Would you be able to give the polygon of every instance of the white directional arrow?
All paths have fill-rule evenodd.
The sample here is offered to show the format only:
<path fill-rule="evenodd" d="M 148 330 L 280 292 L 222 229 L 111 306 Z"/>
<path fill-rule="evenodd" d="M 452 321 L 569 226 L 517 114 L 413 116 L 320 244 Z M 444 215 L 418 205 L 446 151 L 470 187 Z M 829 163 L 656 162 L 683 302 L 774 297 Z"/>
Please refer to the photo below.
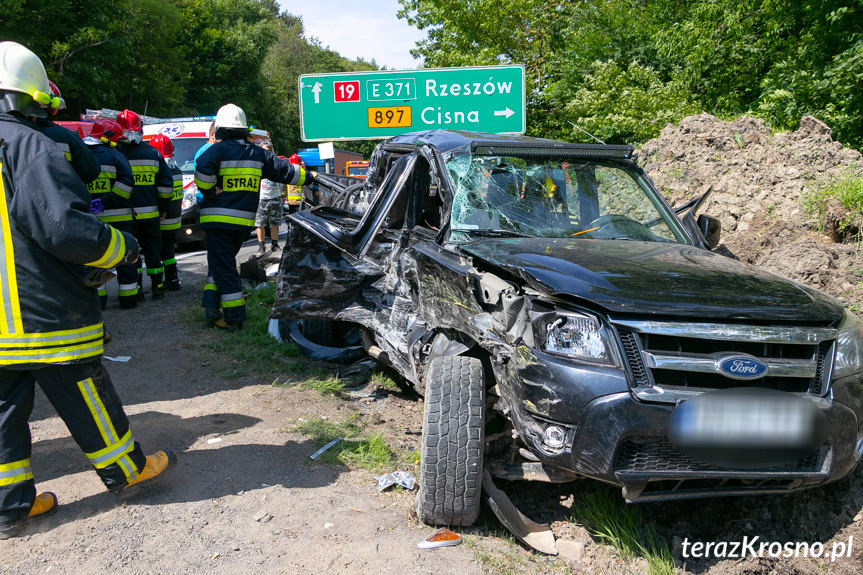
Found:
<path fill-rule="evenodd" d="M 494 111 L 494 116 L 505 116 L 505 118 L 508 118 L 514 114 L 515 114 L 515 112 L 507 107 L 502 111 Z"/>
<path fill-rule="evenodd" d="M 316 104 L 320 103 L 320 93 L 323 86 L 320 82 L 316 82 L 313 86 L 311 91 L 313 92 L 315 101 Z"/>

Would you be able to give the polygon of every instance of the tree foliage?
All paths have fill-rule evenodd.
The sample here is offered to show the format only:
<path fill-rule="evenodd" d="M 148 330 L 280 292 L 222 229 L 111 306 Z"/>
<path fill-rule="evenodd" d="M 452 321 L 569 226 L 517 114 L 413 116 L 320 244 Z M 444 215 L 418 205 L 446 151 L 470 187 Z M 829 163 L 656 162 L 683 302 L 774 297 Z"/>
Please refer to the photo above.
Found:
<path fill-rule="evenodd" d="M 569 122 L 579 122 L 609 140 L 638 142 L 658 134 L 664 121 L 674 121 L 696 109 L 726 116 L 747 113 L 762 116 L 776 129 L 795 129 L 802 115 L 811 114 L 830 124 L 839 140 L 860 147 L 863 142 L 863 0 L 583 0 L 576 3 L 548 0 L 514 1 L 466 0 L 455 4 L 442 0 L 401 0 L 401 17 L 428 32 L 428 39 L 418 45 L 413 55 L 424 59 L 427 65 L 524 64 L 533 81 L 528 84 L 528 126 L 533 134 L 555 137 L 572 137 Z M 644 126 L 637 125 L 638 114 L 644 114 Z"/>

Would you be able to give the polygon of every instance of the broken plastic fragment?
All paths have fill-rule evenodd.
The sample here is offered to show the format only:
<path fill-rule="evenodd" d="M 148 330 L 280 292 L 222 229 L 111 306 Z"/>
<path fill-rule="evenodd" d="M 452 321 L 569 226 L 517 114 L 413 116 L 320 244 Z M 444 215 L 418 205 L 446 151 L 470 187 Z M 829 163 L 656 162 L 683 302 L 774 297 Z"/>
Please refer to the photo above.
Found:
<path fill-rule="evenodd" d="M 399 485 L 409 490 L 413 490 L 416 483 L 415 477 L 406 471 L 395 471 L 379 476 L 373 476 L 378 482 L 378 491 L 382 491 L 387 488 L 393 485 Z"/>
<path fill-rule="evenodd" d="M 119 362 L 123 363 L 128 362 L 131 360 L 131 356 L 117 356 L 115 357 L 103 355 L 103 358 L 109 361 L 115 362 Z"/>
<path fill-rule="evenodd" d="M 313 460 L 319 456 L 325 451 L 343 439 L 341 438 L 336 438 L 325 445 L 318 450 L 309 457 Z"/>
<path fill-rule="evenodd" d="M 461 536 L 445 528 L 441 528 L 429 537 L 417 544 L 418 548 L 428 549 L 441 547 L 459 545 L 462 541 Z"/>

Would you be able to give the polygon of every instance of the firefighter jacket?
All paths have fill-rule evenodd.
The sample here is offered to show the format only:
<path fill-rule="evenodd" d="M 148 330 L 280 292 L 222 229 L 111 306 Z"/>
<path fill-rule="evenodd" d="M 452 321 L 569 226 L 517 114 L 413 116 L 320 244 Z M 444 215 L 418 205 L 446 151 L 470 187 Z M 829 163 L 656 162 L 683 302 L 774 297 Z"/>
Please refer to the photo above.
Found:
<path fill-rule="evenodd" d="M 12 114 L 0 114 L 0 238 L 3 244 L 0 280 L 0 367 L 69 363 L 92 360 L 103 352 L 103 331 L 100 302 L 93 288 L 85 286 L 79 271 L 81 264 L 105 269 L 137 260 L 137 245 L 132 235 L 121 232 L 99 220 L 89 212 L 90 194 L 56 143 Z"/>
<path fill-rule="evenodd" d="M 81 179 L 86 183 L 93 181 L 99 174 L 99 162 L 76 133 L 47 119 L 38 119 L 37 127 L 61 148 L 65 156 Z"/>
<path fill-rule="evenodd" d="M 172 198 L 165 213 L 165 218 L 160 221 L 160 230 L 164 232 L 178 230 L 181 225 L 181 221 L 182 211 L 181 206 L 183 195 L 183 177 L 182 172 L 173 160 L 168 164 L 172 175 L 173 182 L 172 191 L 173 189 Z"/>
<path fill-rule="evenodd" d="M 97 178 L 87 185 L 91 198 L 100 200 L 105 211 L 95 214 L 99 219 L 106 223 L 132 222 L 131 198 L 134 187 L 133 175 L 129 164 L 124 155 L 104 143 L 89 145 L 90 149 L 100 162 L 100 172 Z"/>
<path fill-rule="evenodd" d="M 129 162 L 134 178 L 134 190 L 132 196 L 132 207 L 135 220 L 159 219 L 161 213 L 165 213 L 173 197 L 173 177 L 162 155 L 153 147 L 143 142 L 123 144 L 118 146 Z"/>
<path fill-rule="evenodd" d="M 248 229 L 254 227 L 254 221 L 259 202 L 259 192 L 261 177 L 284 184 L 302 185 L 306 178 L 305 171 L 279 158 L 271 152 L 242 139 L 227 139 L 214 144 L 199 157 L 196 164 L 195 181 L 204 198 L 201 205 L 200 218 L 202 228 Z"/>

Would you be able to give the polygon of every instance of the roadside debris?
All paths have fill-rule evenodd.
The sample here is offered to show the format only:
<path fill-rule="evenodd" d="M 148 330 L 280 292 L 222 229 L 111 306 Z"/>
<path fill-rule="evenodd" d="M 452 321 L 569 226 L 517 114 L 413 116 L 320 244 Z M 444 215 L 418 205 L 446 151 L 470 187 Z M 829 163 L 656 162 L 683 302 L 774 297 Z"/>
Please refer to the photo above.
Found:
<path fill-rule="evenodd" d="M 331 441 L 322 447 L 310 456 L 310 459 L 314 460 L 315 459 L 328 449 L 344 439 L 340 437 Z"/>
<path fill-rule="evenodd" d="M 377 488 L 379 492 L 384 490 L 394 485 L 398 485 L 403 487 L 408 490 L 413 490 L 416 484 L 416 480 L 413 475 L 405 471 L 395 471 L 379 476 L 373 476 L 378 482 Z"/>
<path fill-rule="evenodd" d="M 431 549 L 441 547 L 458 545 L 463 541 L 461 536 L 445 528 L 441 528 L 429 537 L 417 544 L 418 548 Z"/>
<path fill-rule="evenodd" d="M 279 320 L 274 319 L 270 319 L 268 325 L 268 334 L 272 337 L 279 343 L 283 343 L 284 341 L 281 335 L 279 327 Z"/>
<path fill-rule="evenodd" d="M 555 539 L 551 529 L 548 525 L 540 524 L 534 522 L 522 514 L 514 505 L 505 493 L 496 487 L 488 471 L 484 469 L 482 487 L 485 492 L 487 501 L 497 517 L 506 528 L 520 540 L 533 549 L 549 555 L 557 555 L 558 551 L 555 546 Z"/>
<path fill-rule="evenodd" d="M 103 359 L 114 362 L 119 362 L 123 363 L 128 362 L 131 360 L 131 356 L 117 356 L 115 357 L 103 355 Z"/>

